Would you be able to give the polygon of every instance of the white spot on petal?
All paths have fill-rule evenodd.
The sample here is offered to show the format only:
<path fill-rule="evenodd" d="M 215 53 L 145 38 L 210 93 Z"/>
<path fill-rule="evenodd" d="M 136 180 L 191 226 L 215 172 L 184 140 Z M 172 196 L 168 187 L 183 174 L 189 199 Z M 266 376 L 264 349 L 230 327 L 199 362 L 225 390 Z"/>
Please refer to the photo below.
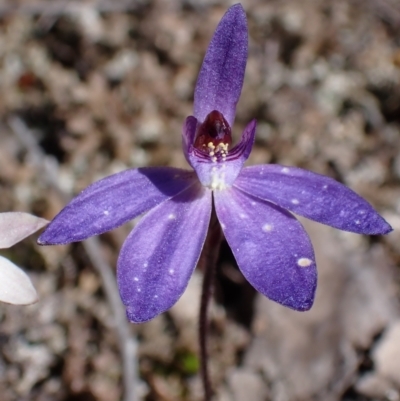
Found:
<path fill-rule="evenodd" d="M 252 201 L 251 204 L 253 206 L 257 205 L 256 204 L 256 202 Z"/>
<path fill-rule="evenodd" d="M 169 269 L 169 274 L 172 275 L 174 274 L 174 269 Z"/>
<path fill-rule="evenodd" d="M 324 184 L 323 189 L 327 189 L 328 187 L 329 186 L 325 185 Z"/>
<path fill-rule="evenodd" d="M 269 223 L 267 223 L 263 225 L 262 230 L 265 232 L 271 232 L 273 229 L 273 225 Z"/>
<path fill-rule="evenodd" d="M 247 216 L 244 214 L 242 213 L 239 215 L 241 219 L 245 219 Z"/>
<path fill-rule="evenodd" d="M 148 263 L 146 261 L 143 265 L 144 268 L 147 268 L 148 267 Z"/>
<path fill-rule="evenodd" d="M 158 295 L 154 295 L 154 298 L 157 299 L 158 297 Z"/>
<path fill-rule="evenodd" d="M 226 225 L 222 223 L 220 223 L 222 229 L 225 229 L 226 227 Z"/>
<path fill-rule="evenodd" d="M 286 174 L 289 173 L 289 168 L 285 167 L 283 168 L 282 168 L 281 172 Z"/>
<path fill-rule="evenodd" d="M 139 281 L 138 277 L 134 277 L 134 281 L 137 281 L 135 282 Z"/>
<path fill-rule="evenodd" d="M 110 211 L 106 210 L 102 213 L 107 216 L 108 214 L 109 216 L 109 212 Z"/>
<path fill-rule="evenodd" d="M 301 267 L 308 267 L 314 262 L 311 259 L 307 258 L 306 258 L 302 257 L 304 258 L 299 258 L 297 262 L 297 264 Z"/>
<path fill-rule="evenodd" d="M 176 215 L 171 213 L 171 214 L 168 215 L 168 219 L 171 220 L 172 220 L 176 219 Z"/>
<path fill-rule="evenodd" d="M 141 292 L 141 288 L 138 288 L 137 291 L 138 292 L 140 293 Z"/>
<path fill-rule="evenodd" d="M 299 204 L 299 200 L 297 199 L 292 199 L 291 202 L 292 204 L 297 205 Z"/>
<path fill-rule="evenodd" d="M 360 220 L 355 220 L 355 224 L 359 225 L 360 224 Z"/>

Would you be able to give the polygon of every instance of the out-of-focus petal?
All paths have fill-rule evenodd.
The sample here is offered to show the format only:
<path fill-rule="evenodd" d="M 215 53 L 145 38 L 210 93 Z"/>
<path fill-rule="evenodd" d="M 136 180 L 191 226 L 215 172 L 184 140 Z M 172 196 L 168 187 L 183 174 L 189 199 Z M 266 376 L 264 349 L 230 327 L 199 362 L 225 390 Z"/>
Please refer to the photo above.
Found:
<path fill-rule="evenodd" d="M 0 248 L 8 248 L 24 239 L 49 223 L 48 221 L 30 214 L 21 212 L 6 212 L 4 213 L 0 213 Z"/>
<path fill-rule="evenodd" d="M 28 276 L 20 268 L 4 257 L 0 256 L 0 301 L 12 304 L 21 305 L 26 305 L 34 303 L 38 300 L 37 294 Z"/>
<path fill-rule="evenodd" d="M 373 235 L 380 234 L 385 234 L 393 230 L 390 226 L 373 208 L 368 202 L 347 187 L 328 177 L 298 168 L 275 165 L 250 166 L 242 170 L 234 185 L 240 189 L 259 198 L 270 201 L 297 214 L 327 225 L 340 229 L 356 233 Z"/>
<path fill-rule="evenodd" d="M 128 237 L 123 246 L 118 261 L 117 278 L 122 300 L 126 307 L 129 320 L 136 323 L 145 322 L 170 308 L 180 297 L 187 286 L 190 277 L 198 261 L 205 241 L 211 213 L 211 191 L 201 187 L 199 183 L 150 211 L 138 224 Z"/>
<path fill-rule="evenodd" d="M 194 101 L 194 115 L 201 123 L 212 110 L 217 110 L 223 114 L 228 123 L 232 126 L 235 118 L 236 107 L 242 88 L 247 58 L 248 48 L 248 40 L 246 14 L 243 8 L 240 4 L 236 4 L 229 9 L 221 20 L 210 43 L 199 74 L 195 90 Z"/>
<path fill-rule="evenodd" d="M 213 162 L 209 156 L 204 154 L 197 149 L 191 147 L 188 155 L 190 164 L 195 170 L 200 181 L 203 185 L 212 189 L 224 189 L 233 185 L 250 153 L 254 142 L 256 126 L 256 120 L 252 120 L 246 127 L 242 135 L 241 141 L 233 148 L 229 151 L 225 161 Z"/>
<path fill-rule="evenodd" d="M 194 172 L 168 167 L 150 167 L 148 168 L 131 169 L 110 176 L 96 182 L 85 189 L 66 206 L 52 221 L 38 240 L 39 244 L 46 245 L 64 244 L 83 240 L 91 236 L 100 234 L 115 228 L 145 212 L 183 191 L 195 183 L 196 179 Z"/>
<path fill-rule="evenodd" d="M 231 248 L 240 269 L 246 278 L 254 288 L 272 300 L 293 309 L 301 311 L 307 310 L 313 305 L 317 279 L 317 273 L 312 245 L 308 236 L 300 223 L 289 213 L 270 203 L 248 195 L 237 189 L 233 188 L 226 191 L 218 191 L 214 192 L 216 212 L 227 241 Z"/>

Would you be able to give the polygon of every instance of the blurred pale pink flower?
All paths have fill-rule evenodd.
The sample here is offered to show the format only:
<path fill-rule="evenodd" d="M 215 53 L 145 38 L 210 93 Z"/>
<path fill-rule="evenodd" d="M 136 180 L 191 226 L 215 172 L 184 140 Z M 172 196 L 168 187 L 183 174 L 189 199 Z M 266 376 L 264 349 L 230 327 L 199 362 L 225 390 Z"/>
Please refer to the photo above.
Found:
<path fill-rule="evenodd" d="M 0 301 L 12 304 L 21 305 L 32 304 L 38 300 L 36 291 L 26 273 L 8 259 L 0 256 Z M 8 248 L 27 237 L 46 225 L 48 221 L 30 214 L 21 212 L 7 212 L 5 213 L 0 213 L 0 249 Z"/>

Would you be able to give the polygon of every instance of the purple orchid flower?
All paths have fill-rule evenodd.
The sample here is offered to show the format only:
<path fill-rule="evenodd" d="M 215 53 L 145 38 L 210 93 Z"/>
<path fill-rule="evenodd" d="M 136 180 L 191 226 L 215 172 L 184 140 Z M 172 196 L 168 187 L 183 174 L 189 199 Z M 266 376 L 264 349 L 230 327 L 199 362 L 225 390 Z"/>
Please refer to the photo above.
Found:
<path fill-rule="evenodd" d="M 110 176 L 91 185 L 68 204 L 54 219 L 39 239 L 40 244 L 64 244 L 81 240 L 110 230 L 148 211 L 126 239 L 119 256 L 117 276 L 122 300 L 126 307 L 128 319 L 133 322 L 144 322 L 165 311 L 175 304 L 184 291 L 199 259 L 208 231 L 213 204 L 225 237 L 232 250 L 241 271 L 254 288 L 272 300 L 295 310 L 306 311 L 312 306 L 316 289 L 317 275 L 314 253 L 310 239 L 300 223 L 290 212 L 342 230 L 371 235 L 388 233 L 392 228 L 366 201 L 346 187 L 330 178 L 294 167 L 275 165 L 262 165 L 242 168 L 253 146 L 256 126 L 255 119 L 249 123 L 237 145 L 229 149 L 236 107 L 242 88 L 247 57 L 248 38 L 246 16 L 241 4 L 236 4 L 229 9 L 220 22 L 209 46 L 199 74 L 194 97 L 194 115 L 187 118 L 183 128 L 183 151 L 194 172 L 168 167 L 155 167 L 132 169 Z"/>

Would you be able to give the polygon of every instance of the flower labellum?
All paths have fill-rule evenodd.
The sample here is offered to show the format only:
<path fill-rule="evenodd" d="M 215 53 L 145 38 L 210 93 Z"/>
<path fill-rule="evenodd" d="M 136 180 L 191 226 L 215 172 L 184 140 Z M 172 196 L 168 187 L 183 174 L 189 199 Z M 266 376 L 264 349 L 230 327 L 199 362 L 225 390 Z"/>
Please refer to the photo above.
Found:
<path fill-rule="evenodd" d="M 275 165 L 262 165 L 243 168 L 253 146 L 256 127 L 255 119 L 247 125 L 238 144 L 232 147 L 231 131 L 242 86 L 247 58 L 248 38 L 246 16 L 241 4 L 236 4 L 228 10 L 218 25 L 205 56 L 196 85 L 194 99 L 194 115 L 187 118 L 183 127 L 182 140 L 185 157 L 194 171 L 188 171 L 169 167 L 159 168 L 155 167 L 132 169 L 110 176 L 91 185 L 68 204 L 53 220 L 39 239 L 39 244 L 63 244 L 84 239 L 110 230 L 148 211 L 128 236 L 119 255 L 117 276 L 120 293 L 130 321 L 138 323 L 147 321 L 170 308 L 180 298 L 199 259 L 209 227 L 213 199 L 218 220 L 241 271 L 254 288 L 270 299 L 290 308 L 300 311 L 308 310 L 313 304 L 317 280 L 315 257 L 310 239 L 300 223 L 291 212 L 340 229 L 362 234 L 387 234 L 392 228 L 366 201 L 351 190 L 330 178 L 294 167 Z"/>
<path fill-rule="evenodd" d="M 0 256 L 0 301 L 12 304 L 21 305 L 31 304 L 37 301 L 37 294 L 28 276 L 20 268 L 4 257 Z M 8 212 L 4 213 L 0 213 L 0 248 L 8 248 L 27 237 L 46 225 L 49 221 L 37 217 L 27 213 L 17 212 Z"/>

